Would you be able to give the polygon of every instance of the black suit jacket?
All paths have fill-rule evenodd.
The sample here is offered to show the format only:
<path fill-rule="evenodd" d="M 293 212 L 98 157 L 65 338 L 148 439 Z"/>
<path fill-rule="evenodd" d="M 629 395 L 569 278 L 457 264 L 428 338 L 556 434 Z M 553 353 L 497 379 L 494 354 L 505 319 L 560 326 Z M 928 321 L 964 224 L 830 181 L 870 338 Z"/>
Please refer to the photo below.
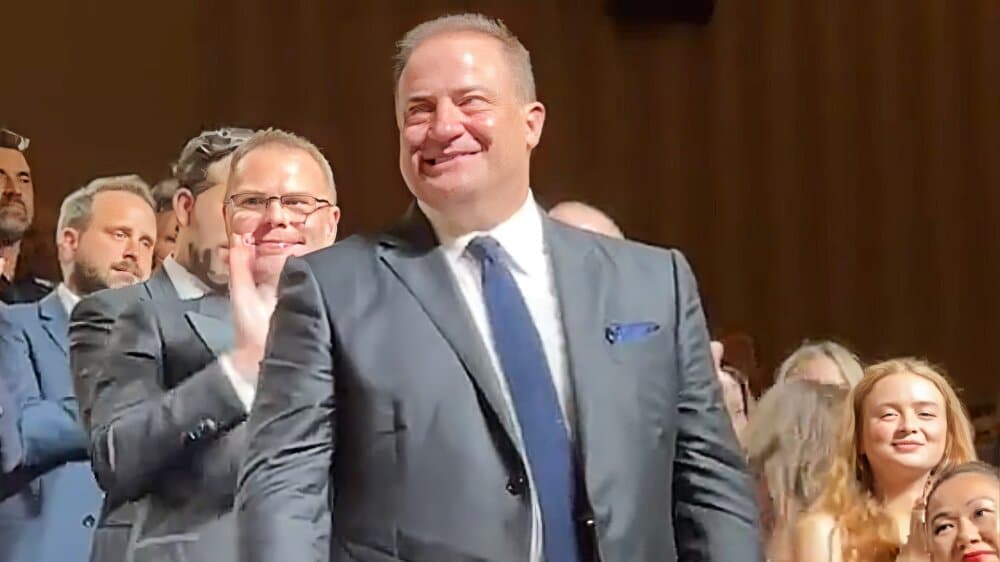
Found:
<path fill-rule="evenodd" d="M 75 392 L 78 402 L 81 422 L 88 436 L 91 430 L 91 414 L 96 383 L 102 379 L 101 375 L 107 364 L 107 352 L 115 322 L 123 309 L 140 300 L 156 299 L 163 301 L 176 297 L 176 292 L 164 270 L 160 268 L 145 282 L 116 289 L 107 289 L 85 297 L 73 308 L 70 324 L 70 364 Z M 106 498 L 94 537 L 90 561 L 95 562 L 117 562 L 124 560 L 131 524 L 135 515 L 135 508 L 133 504 L 110 498 Z"/>
<path fill-rule="evenodd" d="M 532 511 L 522 452 L 488 354 L 425 217 L 413 211 L 397 230 L 375 239 L 354 237 L 300 259 L 290 259 L 283 272 L 266 355 L 248 428 L 249 442 L 237 501 L 242 562 L 303 562 L 320 559 L 317 549 L 328 550 L 331 561 L 410 562 L 528 561 Z M 590 536 L 603 562 L 758 562 L 762 560 L 752 486 L 728 420 L 710 358 L 708 335 L 693 276 L 680 253 L 583 232 L 542 218 L 560 306 L 577 417 L 576 440 L 584 492 L 578 515 L 581 529 Z"/>
<path fill-rule="evenodd" d="M 229 514 L 235 489 L 242 430 L 237 428 L 245 418 L 244 407 L 219 365 L 218 356 L 232 344 L 232 329 L 224 306 L 206 310 L 204 301 L 181 301 L 172 285 L 161 284 L 168 276 L 160 270 L 157 285 L 152 278 L 146 287 L 147 296 L 125 305 L 109 333 L 102 366 L 90 372 L 92 393 L 89 417 L 93 467 L 102 488 L 106 489 L 109 506 L 135 500 L 138 508 L 128 554 L 134 562 L 235 560 Z"/>

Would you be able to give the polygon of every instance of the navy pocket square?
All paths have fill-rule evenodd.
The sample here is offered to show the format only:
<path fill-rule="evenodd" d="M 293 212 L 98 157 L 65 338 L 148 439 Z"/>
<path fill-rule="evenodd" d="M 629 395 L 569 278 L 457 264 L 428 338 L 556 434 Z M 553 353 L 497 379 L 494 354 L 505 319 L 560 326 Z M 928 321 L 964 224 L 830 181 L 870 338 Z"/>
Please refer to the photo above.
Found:
<path fill-rule="evenodd" d="M 654 322 L 635 322 L 633 323 L 612 323 L 605 328 L 605 337 L 609 343 L 613 345 L 638 341 L 649 337 L 660 329 L 660 325 Z"/>

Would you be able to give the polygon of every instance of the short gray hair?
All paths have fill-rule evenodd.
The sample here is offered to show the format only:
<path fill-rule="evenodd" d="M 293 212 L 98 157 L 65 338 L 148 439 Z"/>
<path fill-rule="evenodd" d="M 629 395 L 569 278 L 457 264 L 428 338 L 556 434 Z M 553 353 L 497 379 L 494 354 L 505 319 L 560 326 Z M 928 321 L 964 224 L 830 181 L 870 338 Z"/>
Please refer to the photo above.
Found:
<path fill-rule="evenodd" d="M 226 191 L 230 193 L 234 184 L 240 162 L 252 151 L 266 146 L 275 145 L 306 152 L 319 166 L 325 178 L 332 195 L 332 203 L 336 204 L 337 196 L 333 172 L 329 162 L 316 145 L 303 137 L 280 129 L 270 128 L 256 133 L 236 149 L 231 160 L 229 179 Z"/>
<path fill-rule="evenodd" d="M 73 228 L 82 232 L 88 228 L 92 215 L 93 201 L 98 194 L 108 192 L 122 192 L 131 193 L 138 196 L 155 211 L 155 204 L 148 185 L 139 175 L 126 175 L 96 178 L 85 186 L 77 189 L 68 195 L 61 204 L 56 233 L 57 242 L 65 228 Z"/>
<path fill-rule="evenodd" d="M 517 87 L 517 92 L 524 101 L 536 101 L 536 90 L 529 51 L 501 20 L 493 19 L 479 13 L 466 13 L 454 15 L 448 15 L 424 22 L 411 29 L 396 44 L 397 49 L 393 59 L 394 95 L 398 88 L 401 75 L 413 51 L 427 39 L 440 35 L 458 33 L 477 33 L 494 38 L 501 43 Z"/>

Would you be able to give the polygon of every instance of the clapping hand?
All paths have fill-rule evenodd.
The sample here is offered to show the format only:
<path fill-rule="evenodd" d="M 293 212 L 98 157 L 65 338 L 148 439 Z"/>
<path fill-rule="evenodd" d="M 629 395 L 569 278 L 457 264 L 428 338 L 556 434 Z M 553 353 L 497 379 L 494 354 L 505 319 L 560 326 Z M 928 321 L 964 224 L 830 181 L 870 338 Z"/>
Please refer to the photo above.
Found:
<path fill-rule="evenodd" d="M 897 562 L 930 562 L 931 559 L 927 542 L 926 517 L 926 504 L 928 494 L 933 484 L 933 472 L 927 479 L 922 494 L 914 504 L 910 519 L 910 529 L 908 538 L 897 557 Z"/>
<path fill-rule="evenodd" d="M 256 247 L 248 241 L 249 235 L 230 234 L 229 255 L 230 277 L 229 283 L 235 329 L 235 347 L 231 355 L 238 372 L 251 383 L 255 383 L 264 351 L 271 317 L 276 305 L 276 281 L 269 280 L 258 284 L 254 274 L 254 264 L 256 257 Z"/>

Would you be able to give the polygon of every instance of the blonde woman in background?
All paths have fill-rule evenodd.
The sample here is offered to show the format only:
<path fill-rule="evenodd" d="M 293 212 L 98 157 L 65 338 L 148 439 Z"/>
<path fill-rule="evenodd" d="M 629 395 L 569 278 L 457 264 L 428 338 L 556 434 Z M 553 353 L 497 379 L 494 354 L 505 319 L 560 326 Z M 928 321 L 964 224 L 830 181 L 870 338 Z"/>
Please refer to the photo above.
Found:
<path fill-rule="evenodd" d="M 822 340 L 813 342 L 805 342 L 784 360 L 774 377 L 776 382 L 793 378 L 800 378 L 826 384 L 843 384 L 853 388 L 861 379 L 864 371 L 856 355 L 843 346 L 832 341 Z"/>
<path fill-rule="evenodd" d="M 926 562 L 929 558 L 923 526 L 924 499 L 931 476 L 975 458 L 970 421 L 954 390 L 943 375 L 924 361 L 908 358 L 887 361 L 869 367 L 846 403 L 839 441 L 824 488 L 814 507 L 800 519 L 794 534 L 795 559 L 800 562 Z"/>
<path fill-rule="evenodd" d="M 829 469 L 840 426 L 840 415 L 848 394 L 846 386 L 823 384 L 808 380 L 790 379 L 776 383 L 761 397 L 744 434 L 749 466 L 759 483 L 758 498 L 760 504 L 762 535 L 771 562 L 787 562 L 792 560 L 791 535 L 796 520 L 818 497 Z"/>

